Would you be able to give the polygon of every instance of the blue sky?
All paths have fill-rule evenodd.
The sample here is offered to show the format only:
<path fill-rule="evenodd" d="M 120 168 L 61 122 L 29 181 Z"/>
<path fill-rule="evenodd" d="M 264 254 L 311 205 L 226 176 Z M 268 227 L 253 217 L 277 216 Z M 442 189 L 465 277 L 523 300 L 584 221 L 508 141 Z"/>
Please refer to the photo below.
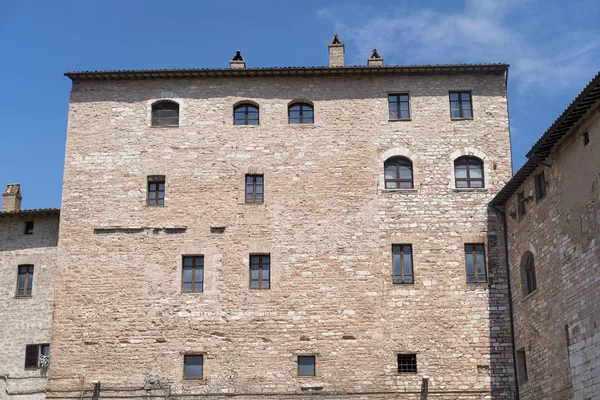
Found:
<path fill-rule="evenodd" d="M 60 201 L 70 81 L 61 74 L 76 70 L 224 67 L 237 49 L 241 49 L 249 67 L 327 65 L 327 46 L 334 32 L 346 43 L 346 64 L 364 64 L 371 49 L 377 48 L 388 64 L 487 62 L 505 62 L 511 64 L 509 75 L 509 105 L 515 171 L 524 163 L 524 155 L 600 68 L 600 2 L 596 0 L 557 1 L 551 0 L 484 0 L 462 1 L 447 0 L 339 1 L 191 1 L 120 0 L 86 1 L 0 1 L 0 82 L 4 95 L 0 97 L 1 141 L 0 184 L 21 183 L 24 196 L 23 208 L 60 207 Z"/>

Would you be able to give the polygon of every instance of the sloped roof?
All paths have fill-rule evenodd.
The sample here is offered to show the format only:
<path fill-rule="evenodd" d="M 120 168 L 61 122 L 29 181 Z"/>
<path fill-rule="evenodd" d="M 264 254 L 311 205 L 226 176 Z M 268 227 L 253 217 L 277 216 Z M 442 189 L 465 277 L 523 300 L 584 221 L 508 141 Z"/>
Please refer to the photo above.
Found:
<path fill-rule="evenodd" d="M 183 69 L 126 70 L 80 71 L 66 72 L 64 75 L 74 81 L 97 80 L 116 80 L 175 79 L 205 77 L 261 77 L 303 75 L 309 76 L 326 75 L 380 74 L 442 74 L 465 73 L 504 74 L 510 65 L 501 63 L 491 63 L 489 64 L 436 64 L 414 65 L 394 65 L 374 67 L 364 66 L 354 66 L 334 67 L 322 66 L 300 67 L 269 67 L 247 68 L 205 68 Z"/>
<path fill-rule="evenodd" d="M 538 140 L 527 154 L 528 159 L 525 163 L 504 187 L 494 198 L 491 202 L 492 205 L 503 205 L 518 189 L 521 185 L 536 168 L 542 162 L 550 155 L 555 146 L 583 117 L 587 112 L 600 98 L 600 71 L 596 75 Z"/>
<path fill-rule="evenodd" d="M 0 211 L 0 217 L 9 216 L 35 215 L 60 215 L 60 208 L 39 208 L 37 209 L 27 209 L 12 211 Z"/>

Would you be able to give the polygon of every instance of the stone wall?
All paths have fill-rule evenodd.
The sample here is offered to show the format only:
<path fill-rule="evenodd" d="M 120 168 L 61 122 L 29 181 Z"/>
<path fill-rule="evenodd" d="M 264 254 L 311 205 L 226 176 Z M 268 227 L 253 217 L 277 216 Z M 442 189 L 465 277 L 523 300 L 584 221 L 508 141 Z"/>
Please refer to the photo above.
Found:
<path fill-rule="evenodd" d="M 398 398 L 418 399 L 424 374 L 429 376 L 429 396 L 451 395 L 456 399 L 511 399 L 512 377 L 506 277 L 495 214 L 488 212 L 487 203 L 511 176 L 507 107 L 503 75 L 447 75 L 205 79 L 74 83 L 70 106 L 66 156 L 49 397 L 60 398 L 68 390 L 92 389 L 91 381 L 100 379 L 103 388 L 141 388 L 151 374 L 176 393 L 274 394 L 277 399 L 305 392 L 329 393 L 335 398 L 383 398 L 398 391 Z M 485 160 L 486 190 L 454 190 L 453 158 L 475 153 Z M 406 154 L 414 163 L 415 189 L 388 191 L 383 186 L 383 161 L 393 154 Z M 489 284 L 466 284 L 464 243 L 486 243 Z M 413 244 L 415 284 L 392 284 L 391 243 Z M 204 293 L 181 293 L 181 255 L 205 255 Z M 249 290 L 249 253 L 270 253 L 272 266 L 271 290 Z M 180 102 L 180 126 L 174 129 L 150 127 L 151 104 L 162 97 Z M 472 89 L 474 120 L 450 121 L 448 90 Z M 388 121 L 387 92 L 411 91 L 411 121 Z M 260 105 L 260 126 L 232 126 L 232 106 L 242 100 L 252 100 Z M 255 171 L 265 174 L 265 204 L 244 204 L 244 174 Z M 314 125 L 288 125 L 287 106 L 291 101 L 304 99 L 314 103 Z M 146 176 L 166 175 L 165 207 L 146 207 Z M 183 380 L 183 357 L 188 351 L 205 354 L 203 381 Z M 418 374 L 397 374 L 396 353 L 417 352 Z M 303 354 L 316 355 L 316 377 L 297 377 L 296 357 Z M 211 232 L 211 226 L 225 227 L 224 233 Z"/>
<path fill-rule="evenodd" d="M 43 398 L 47 379 L 44 369 L 25 369 L 25 349 L 27 344 L 50 344 L 52 314 L 59 220 L 58 215 L 41 215 L 11 216 L 0 214 L 0 349 L 0 399 L 25 398 L 33 400 Z M 34 268 L 31 297 L 16 297 L 18 266 L 23 264 L 32 264 Z M 34 220 L 33 234 L 24 234 L 26 221 Z"/>
<path fill-rule="evenodd" d="M 528 375 L 529 380 L 520 384 L 521 400 L 561 400 L 570 399 L 587 400 L 600 398 L 600 373 L 598 369 L 599 345 L 597 339 L 600 328 L 600 281 L 597 276 L 600 257 L 599 237 L 600 231 L 600 157 L 600 114 L 596 105 L 571 134 L 564 138 L 546 161 L 547 165 L 540 165 L 506 205 L 511 215 L 508 219 L 510 263 L 515 320 L 516 348 L 525 350 Z M 537 280 L 537 290 L 528 294 L 525 289 L 525 276 L 521 270 L 521 260 L 526 251 L 533 253 Z M 547 196 L 539 201 L 535 201 L 534 176 L 544 171 L 547 184 Z M 519 219 L 516 214 L 516 195 L 522 191 L 531 199 L 527 202 L 527 214 Z M 590 142 L 584 146 L 583 132 L 588 132 Z"/>

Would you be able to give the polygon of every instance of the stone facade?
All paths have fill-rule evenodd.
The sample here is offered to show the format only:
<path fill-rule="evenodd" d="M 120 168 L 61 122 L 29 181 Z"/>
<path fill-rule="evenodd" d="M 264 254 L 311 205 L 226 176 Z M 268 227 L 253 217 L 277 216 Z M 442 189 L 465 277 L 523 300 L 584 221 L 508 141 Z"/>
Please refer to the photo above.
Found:
<path fill-rule="evenodd" d="M 23 211 L 13 210 L 13 212 L 0 212 L 0 305 L 0 387 L 0 399 L 43 399 L 47 380 L 45 368 L 25 368 L 25 350 L 27 345 L 36 344 L 49 344 L 51 340 L 51 327 L 59 222 L 58 210 Z M 17 296 L 17 286 L 19 265 L 33 265 L 33 280 L 31 296 Z M 32 234 L 25 234 L 26 221 L 34 221 Z"/>
<path fill-rule="evenodd" d="M 141 399 L 145 394 L 203 394 L 207 399 L 233 394 L 254 398 L 298 398 L 326 393 L 328 398 L 418 399 L 422 394 L 423 376 L 427 374 L 429 398 L 478 399 L 513 399 L 514 393 L 506 272 L 501 229 L 496 215 L 486 205 L 512 175 L 504 74 L 467 72 L 448 74 L 372 73 L 332 76 L 324 74 L 312 76 L 252 76 L 142 80 L 74 80 L 70 102 L 48 398 L 64 398 L 93 388 L 92 381 L 101 381 L 103 397 L 115 394 Z M 484 159 L 485 189 L 455 190 L 453 163 L 458 156 L 472 154 Z M 414 162 L 414 190 L 384 189 L 383 162 L 393 155 L 404 155 Z M 391 244 L 413 244 L 415 284 L 392 284 Z M 489 282 L 477 284 L 466 283 L 464 243 L 485 243 Z M 183 255 L 204 255 L 204 292 L 181 293 Z M 249 254 L 270 254 L 272 267 L 270 290 L 249 289 Z M 170 99 L 180 104 L 179 127 L 151 127 L 151 106 L 158 99 Z M 474 119 L 450 120 L 448 90 L 472 90 Z M 233 106 L 246 99 L 260 105 L 260 126 L 233 126 Z M 388 92 L 410 92 L 410 121 L 388 121 Z M 250 173 L 264 174 L 264 204 L 244 204 L 244 175 Z M 298 99 L 314 105 L 314 125 L 288 124 L 287 106 Z M 165 207 L 147 207 L 147 176 L 166 176 Z M 183 380 L 184 354 L 204 354 L 203 380 Z M 417 353 L 418 374 L 397 374 L 397 353 Z M 297 377 L 297 355 L 316 355 L 316 377 Z"/>
<path fill-rule="evenodd" d="M 552 149 L 548 157 L 541 161 L 506 202 L 512 295 L 514 315 L 516 350 L 524 351 L 527 376 L 520 379 L 521 400 L 600 400 L 600 242 L 600 126 L 600 85 L 594 98 L 584 97 L 576 102 L 589 105 L 589 109 Z M 527 285 L 524 257 L 530 253 L 534 260 L 537 289 L 531 292 Z M 535 177 L 544 172 L 547 195 L 540 200 L 535 185 Z M 521 216 L 517 209 L 519 193 L 525 198 L 526 214 Z M 600 83 L 599 74 L 585 91 Z"/>

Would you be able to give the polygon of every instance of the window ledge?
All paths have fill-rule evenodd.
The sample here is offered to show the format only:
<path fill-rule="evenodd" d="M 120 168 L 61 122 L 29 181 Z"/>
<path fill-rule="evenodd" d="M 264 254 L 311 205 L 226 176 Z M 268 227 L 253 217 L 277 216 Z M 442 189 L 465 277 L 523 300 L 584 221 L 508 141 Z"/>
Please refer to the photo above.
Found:
<path fill-rule="evenodd" d="M 472 116 L 471 118 L 451 118 L 451 121 L 468 121 L 473 120 Z"/>
<path fill-rule="evenodd" d="M 31 299 L 34 297 L 32 296 L 19 296 L 15 295 L 14 298 L 15 299 Z"/>
<path fill-rule="evenodd" d="M 486 188 L 452 188 L 453 192 L 459 193 L 462 192 L 479 192 L 483 193 L 488 192 L 488 189 Z"/>
<path fill-rule="evenodd" d="M 403 122 L 409 121 L 413 120 L 411 119 L 413 118 L 401 118 L 397 119 L 388 119 L 388 122 L 400 122 L 405 121 Z"/>
<path fill-rule="evenodd" d="M 537 287 L 536 289 L 529 293 L 524 296 L 523 299 L 524 300 L 528 299 L 534 296 L 538 291 Z"/>
<path fill-rule="evenodd" d="M 418 189 L 417 189 L 411 188 L 413 189 L 381 189 L 381 192 L 384 193 L 417 193 L 418 191 Z"/>
<path fill-rule="evenodd" d="M 548 196 L 547 193 L 546 195 L 535 202 L 536 205 L 544 201 Z"/>
<path fill-rule="evenodd" d="M 168 128 L 178 128 L 182 125 L 173 125 L 169 126 L 169 125 L 160 126 L 150 125 L 151 128 L 161 129 Z"/>
<path fill-rule="evenodd" d="M 234 127 L 238 127 L 251 128 L 259 127 L 262 125 L 260 124 L 245 124 L 247 125 L 241 124 L 233 124 Z"/>
<path fill-rule="evenodd" d="M 301 128 L 315 127 L 315 124 L 313 123 L 308 123 L 294 124 L 288 123 L 288 126 L 294 127 Z"/>

